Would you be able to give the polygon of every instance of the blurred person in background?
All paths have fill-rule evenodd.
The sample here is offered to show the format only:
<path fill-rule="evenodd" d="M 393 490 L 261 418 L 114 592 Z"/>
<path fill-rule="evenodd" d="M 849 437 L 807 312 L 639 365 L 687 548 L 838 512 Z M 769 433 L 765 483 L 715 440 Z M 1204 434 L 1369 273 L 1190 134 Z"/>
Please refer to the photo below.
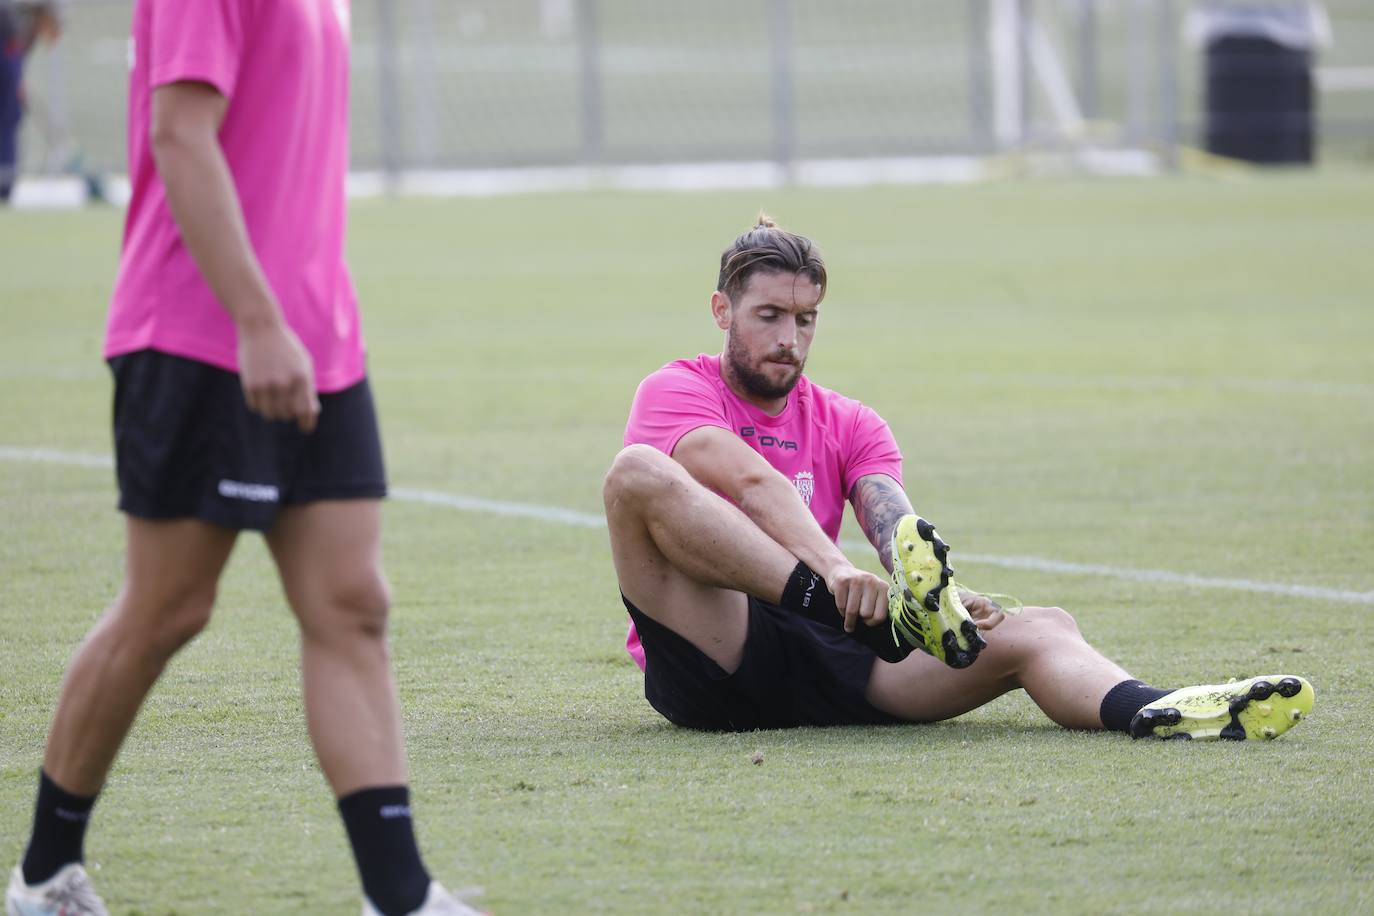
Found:
<path fill-rule="evenodd" d="M 0 201 L 9 201 L 18 168 L 18 133 L 23 114 L 22 74 L 25 56 L 40 38 L 53 42 L 59 37 L 61 26 L 58 4 L 55 0 L 0 0 Z"/>

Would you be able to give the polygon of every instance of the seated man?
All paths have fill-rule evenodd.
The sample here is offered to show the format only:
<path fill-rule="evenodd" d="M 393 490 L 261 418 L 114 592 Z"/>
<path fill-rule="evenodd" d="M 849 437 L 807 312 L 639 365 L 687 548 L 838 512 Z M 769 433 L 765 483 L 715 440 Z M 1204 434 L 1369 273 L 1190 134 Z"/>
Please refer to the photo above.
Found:
<path fill-rule="evenodd" d="M 1229 684 L 1167 690 L 1145 685 L 1088 645 L 1071 616 L 1059 608 L 1027 607 L 1016 613 L 951 582 L 946 547 L 929 523 L 916 517 L 901 484 L 901 456 L 889 428 L 872 409 L 810 382 L 803 374 L 826 284 L 826 265 L 811 241 L 780 229 L 765 217 L 724 251 L 710 311 L 725 335 L 723 354 L 670 363 L 641 382 L 631 409 L 623 448 L 606 476 L 604 495 L 616 571 L 632 624 L 627 647 L 645 672 L 645 697 L 673 724 L 710 731 L 856 723 L 925 722 L 955 717 L 1021 687 L 1051 719 L 1065 727 L 1125 731 L 1136 737 L 1257 739 L 1277 737 L 1311 711 L 1315 692 L 1302 677 L 1269 675 Z M 854 567 L 836 544 L 846 497 L 892 581 Z"/>

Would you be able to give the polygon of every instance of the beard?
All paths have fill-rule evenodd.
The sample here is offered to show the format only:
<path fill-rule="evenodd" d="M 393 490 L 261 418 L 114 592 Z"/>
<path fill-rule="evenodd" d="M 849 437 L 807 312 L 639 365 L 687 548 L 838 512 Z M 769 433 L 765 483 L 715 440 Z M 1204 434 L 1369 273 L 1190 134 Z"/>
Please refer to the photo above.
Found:
<path fill-rule="evenodd" d="M 795 362 L 795 372 L 781 381 L 774 382 L 763 371 L 750 363 L 748 353 L 732 336 L 728 341 L 725 354 L 730 373 L 738 384 L 750 395 L 763 399 L 785 398 L 796 386 L 800 379 L 805 364 L 804 360 Z"/>

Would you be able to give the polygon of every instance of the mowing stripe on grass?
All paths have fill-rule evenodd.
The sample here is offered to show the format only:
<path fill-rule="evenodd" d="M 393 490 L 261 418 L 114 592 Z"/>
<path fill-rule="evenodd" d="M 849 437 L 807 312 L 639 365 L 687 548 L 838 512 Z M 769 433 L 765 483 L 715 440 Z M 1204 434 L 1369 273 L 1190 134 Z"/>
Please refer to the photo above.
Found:
<path fill-rule="evenodd" d="M 960 552 L 959 559 L 964 562 L 1031 571 L 1117 579 L 1138 582 L 1188 586 L 1198 588 L 1285 595 L 1297 598 L 1348 604 L 1374 605 L 1374 591 L 1363 592 L 1308 585 L 1263 582 L 1241 578 L 1210 577 L 1164 570 L 1137 569 L 1095 564 L 1082 564 L 1028 556 L 1007 556 Z M 559 507 L 496 500 L 432 490 L 392 487 L 389 493 L 394 500 L 511 517 L 552 521 L 571 526 L 598 529 L 606 527 L 602 515 Z M 0 446 L 0 460 L 108 469 L 114 464 L 108 456 L 40 448 L 20 448 Z M 844 541 L 841 546 L 852 551 L 868 546 L 866 542 Z"/>

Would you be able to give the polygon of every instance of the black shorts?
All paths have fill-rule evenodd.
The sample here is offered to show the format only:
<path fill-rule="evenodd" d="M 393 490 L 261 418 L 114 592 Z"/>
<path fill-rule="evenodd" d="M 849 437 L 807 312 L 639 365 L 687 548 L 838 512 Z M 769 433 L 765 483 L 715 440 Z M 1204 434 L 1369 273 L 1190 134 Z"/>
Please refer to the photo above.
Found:
<path fill-rule="evenodd" d="M 622 595 L 646 654 L 645 695 L 652 707 L 675 725 L 701 730 L 730 731 L 853 724 L 888 724 L 900 721 L 869 704 L 864 695 L 877 657 L 875 653 L 841 631 L 832 630 L 769 603 L 750 597 L 748 627 L 743 660 L 735 672 L 729 674 L 682 636 L 648 616 Z"/>
<path fill-rule="evenodd" d="M 291 421 L 268 421 L 249 410 L 237 374 L 193 360 L 147 349 L 114 357 L 109 361 L 115 380 L 113 419 L 120 510 L 144 519 L 197 518 L 226 528 L 268 530 L 282 506 L 328 499 L 383 498 L 386 486 L 379 428 L 367 379 L 341 391 L 320 395 L 321 410 L 315 431 L 307 436 Z"/>

